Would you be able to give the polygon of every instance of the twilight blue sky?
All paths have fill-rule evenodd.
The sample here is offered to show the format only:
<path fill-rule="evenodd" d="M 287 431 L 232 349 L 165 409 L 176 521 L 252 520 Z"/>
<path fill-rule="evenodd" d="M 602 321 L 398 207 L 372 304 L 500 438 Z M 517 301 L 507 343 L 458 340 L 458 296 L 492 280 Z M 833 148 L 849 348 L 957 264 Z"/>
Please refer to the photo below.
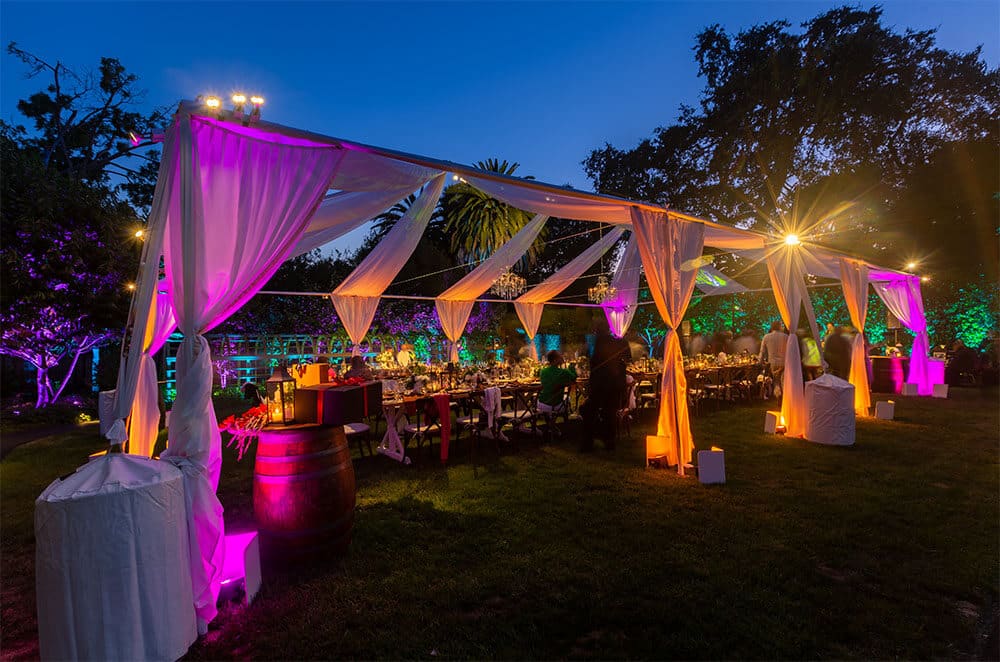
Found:
<path fill-rule="evenodd" d="M 95 67 L 101 56 L 115 56 L 139 76 L 150 104 L 168 104 L 206 92 L 226 97 L 235 90 L 265 95 L 265 119 L 336 136 L 466 163 L 494 156 L 522 163 L 520 171 L 546 181 L 590 189 L 579 161 L 605 141 L 628 147 L 674 119 L 679 103 L 696 103 L 701 85 L 691 51 L 696 32 L 715 21 L 732 31 L 761 22 L 783 18 L 797 24 L 842 2 L 723 1 L 638 3 L 333 3 L 33 2 L 3 1 L 0 5 L 0 33 L 4 46 L 12 40 L 31 52 L 81 70 Z M 969 50 L 981 44 L 990 67 L 1000 65 L 1000 4 L 996 0 L 892 1 L 883 2 L 885 20 L 898 28 L 938 28 L 939 45 L 954 50 Z M 39 81 L 24 80 L 24 67 L 5 52 L 0 57 L 0 118 L 21 123 L 15 102 L 39 87 Z"/>

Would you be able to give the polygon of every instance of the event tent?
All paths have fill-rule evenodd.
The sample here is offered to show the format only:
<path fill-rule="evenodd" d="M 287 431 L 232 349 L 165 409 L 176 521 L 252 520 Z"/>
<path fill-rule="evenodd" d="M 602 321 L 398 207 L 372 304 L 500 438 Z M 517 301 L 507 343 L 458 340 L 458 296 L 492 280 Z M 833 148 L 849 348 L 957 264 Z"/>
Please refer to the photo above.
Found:
<path fill-rule="evenodd" d="M 220 324 L 256 294 L 284 261 L 340 237 L 419 189 L 420 197 L 362 264 L 330 296 L 354 343 L 362 340 L 382 295 L 411 255 L 450 174 L 493 197 L 536 215 L 508 243 L 434 300 L 445 333 L 454 346 L 462 334 L 473 305 L 498 276 L 522 257 L 550 216 L 612 225 L 615 230 L 513 303 L 530 337 L 537 331 L 542 307 L 629 231 L 629 238 L 612 280 L 618 295 L 602 304 L 614 333 L 624 334 L 636 309 L 640 270 L 645 274 L 654 304 L 667 325 L 656 449 L 681 471 L 693 452 L 681 348 L 676 332 L 695 289 L 737 288 L 702 258 L 705 249 L 719 249 L 764 262 L 782 318 L 788 329 L 796 330 L 803 309 L 815 337 L 819 335 L 806 288 L 807 274 L 840 280 L 854 326 L 864 331 L 869 282 L 905 326 L 915 333 L 909 380 L 925 395 L 931 392 L 927 371 L 928 339 L 918 278 L 807 242 L 799 243 L 709 221 L 658 205 L 573 190 L 262 122 L 247 125 L 242 115 L 183 101 L 167 131 L 123 353 L 110 440 L 128 443 L 130 452 L 150 455 L 159 419 L 153 355 L 176 327 L 184 335 L 177 354 L 177 390 L 164 458 L 184 472 L 191 544 L 192 589 L 200 628 L 214 618 L 223 549 L 222 507 L 215 495 L 221 466 L 221 439 L 211 400 L 212 364 L 205 333 Z M 789 334 L 782 408 L 789 436 L 803 436 L 805 404 L 797 338 Z M 856 386 L 858 414 L 867 414 L 869 389 L 864 364 L 864 343 L 860 333 L 854 343 L 850 381 Z"/>

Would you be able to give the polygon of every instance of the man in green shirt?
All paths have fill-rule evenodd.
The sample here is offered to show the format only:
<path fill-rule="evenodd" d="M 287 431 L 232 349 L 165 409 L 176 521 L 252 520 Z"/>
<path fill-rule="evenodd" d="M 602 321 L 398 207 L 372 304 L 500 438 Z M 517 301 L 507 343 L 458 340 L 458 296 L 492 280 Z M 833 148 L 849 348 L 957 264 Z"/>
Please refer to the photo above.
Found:
<path fill-rule="evenodd" d="M 549 415 L 563 405 L 566 387 L 574 383 L 577 378 L 575 366 L 571 365 L 569 369 L 558 367 L 564 362 L 561 355 L 557 350 L 552 350 L 546 356 L 548 364 L 540 370 L 541 390 L 538 397 L 538 413 Z"/>

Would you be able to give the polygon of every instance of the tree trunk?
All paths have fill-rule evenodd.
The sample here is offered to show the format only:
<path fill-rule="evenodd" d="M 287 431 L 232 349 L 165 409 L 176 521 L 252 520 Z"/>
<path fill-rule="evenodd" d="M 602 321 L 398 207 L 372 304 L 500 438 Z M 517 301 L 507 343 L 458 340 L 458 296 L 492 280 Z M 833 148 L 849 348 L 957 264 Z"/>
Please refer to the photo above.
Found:
<path fill-rule="evenodd" d="M 58 400 L 73 374 L 77 365 L 80 355 L 85 351 L 89 351 L 89 348 L 85 349 L 77 349 L 70 366 L 58 390 L 52 398 L 53 402 Z M 80 347 L 87 347 L 86 342 Z"/>
<path fill-rule="evenodd" d="M 40 409 L 48 406 L 52 402 L 51 393 L 51 388 L 48 373 L 49 369 L 40 366 L 36 366 L 36 399 L 35 408 Z"/>

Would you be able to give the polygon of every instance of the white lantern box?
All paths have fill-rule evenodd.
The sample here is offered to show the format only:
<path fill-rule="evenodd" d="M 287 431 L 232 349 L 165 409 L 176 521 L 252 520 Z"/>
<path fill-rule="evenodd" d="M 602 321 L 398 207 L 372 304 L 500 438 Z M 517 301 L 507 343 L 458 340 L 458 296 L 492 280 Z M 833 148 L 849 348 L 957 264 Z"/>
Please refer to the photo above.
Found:
<path fill-rule="evenodd" d="M 949 384 L 934 384 L 933 389 L 932 396 L 935 398 L 947 398 L 949 390 Z"/>
<path fill-rule="evenodd" d="M 785 424 L 780 411 L 767 411 L 765 415 L 765 420 L 764 429 L 765 433 L 772 434 L 783 433 L 785 430 Z"/>
<path fill-rule="evenodd" d="M 875 410 L 875 418 L 883 420 L 894 420 L 894 411 L 895 403 L 891 399 L 890 401 L 880 401 L 876 403 Z"/>
<path fill-rule="evenodd" d="M 915 396 L 919 395 L 918 388 L 917 384 L 913 383 L 903 383 L 902 388 L 901 395 L 908 396 Z"/>
<path fill-rule="evenodd" d="M 698 452 L 698 473 L 699 481 L 703 484 L 723 484 L 726 482 L 725 473 L 725 457 L 724 450 L 718 447 L 713 446 L 710 450 L 703 450 Z"/>

